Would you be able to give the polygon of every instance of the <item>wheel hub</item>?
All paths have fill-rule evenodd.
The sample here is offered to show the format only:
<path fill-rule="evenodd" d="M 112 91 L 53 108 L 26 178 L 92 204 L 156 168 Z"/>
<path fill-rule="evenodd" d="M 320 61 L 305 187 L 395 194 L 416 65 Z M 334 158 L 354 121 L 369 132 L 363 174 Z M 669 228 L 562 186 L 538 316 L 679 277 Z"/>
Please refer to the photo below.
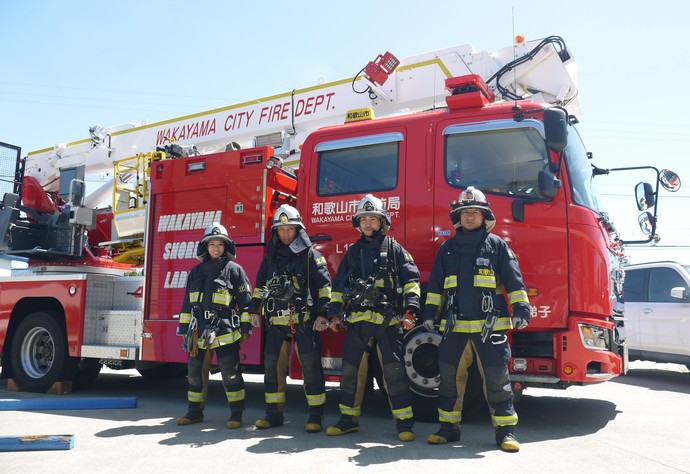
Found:
<path fill-rule="evenodd" d="M 23 342 L 21 349 L 21 362 L 27 375 L 37 379 L 42 377 L 49 371 L 53 364 L 54 360 L 54 342 L 49 332 L 41 327 L 30 330 Z"/>
<path fill-rule="evenodd" d="M 439 388 L 440 380 L 438 362 L 438 347 L 441 341 L 441 334 L 424 331 L 414 332 L 414 329 L 409 335 L 405 345 L 404 358 L 405 369 L 410 383 L 410 388 L 421 395 L 430 395 Z"/>

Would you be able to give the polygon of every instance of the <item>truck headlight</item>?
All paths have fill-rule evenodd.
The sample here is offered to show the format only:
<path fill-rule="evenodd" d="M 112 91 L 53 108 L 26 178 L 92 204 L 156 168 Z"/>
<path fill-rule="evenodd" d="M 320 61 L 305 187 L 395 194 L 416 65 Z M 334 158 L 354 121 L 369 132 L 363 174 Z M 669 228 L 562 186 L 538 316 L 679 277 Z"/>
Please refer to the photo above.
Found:
<path fill-rule="evenodd" d="M 609 350 L 610 345 L 609 336 L 609 332 L 604 328 L 598 326 L 580 323 L 579 326 L 581 337 L 584 347 L 593 350 Z"/>

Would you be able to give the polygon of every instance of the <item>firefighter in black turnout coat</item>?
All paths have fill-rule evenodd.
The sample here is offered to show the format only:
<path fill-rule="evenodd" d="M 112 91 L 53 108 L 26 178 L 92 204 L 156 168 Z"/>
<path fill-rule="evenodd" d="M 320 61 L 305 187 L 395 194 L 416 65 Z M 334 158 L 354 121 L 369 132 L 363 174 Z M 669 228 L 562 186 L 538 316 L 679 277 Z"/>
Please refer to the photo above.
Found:
<path fill-rule="evenodd" d="M 437 254 L 431 271 L 424 313 L 424 326 L 429 330 L 435 330 L 435 321 L 440 319 L 440 331 L 443 335 L 438 351 L 440 378 L 438 414 L 441 427 L 436 433 L 428 436 L 429 444 L 442 444 L 459 441 L 462 406 L 469 366 L 476 357 L 493 423 L 497 445 L 505 451 L 516 452 L 521 448 L 514 435 L 514 428 L 519 420 L 514 408 L 508 365 L 511 355 L 506 333 L 510 328 L 524 329 L 530 322 L 530 305 L 515 254 L 504 240 L 490 232 L 495 223 L 495 218 L 483 193 L 469 186 L 452 205 L 451 219 L 457 230 L 456 235 L 442 244 Z M 503 288 L 512 307 L 513 319 L 511 324 Z"/>
<path fill-rule="evenodd" d="M 267 253 L 258 270 L 255 289 L 249 309 L 253 326 L 260 327 L 260 313 L 264 313 L 266 325 L 264 355 L 264 384 L 266 411 L 264 418 L 257 420 L 255 426 L 260 429 L 273 428 L 284 424 L 284 406 L 286 402 L 286 378 L 288 373 L 291 344 L 294 340 L 296 353 L 301 364 L 305 392 L 309 409 L 306 431 L 312 433 L 321 431 L 324 405 L 326 401 L 324 375 L 321 363 L 321 344 L 318 332 L 329 327 L 326 317 L 331 294 L 331 281 L 324 257 L 312 247 L 298 211 L 288 204 L 282 204 L 275 213 L 272 226 L 273 236 L 267 247 Z"/>
<path fill-rule="evenodd" d="M 231 410 L 231 415 L 226 428 L 235 429 L 241 426 L 245 395 L 244 381 L 239 366 L 239 347 L 241 339 L 251 333 L 249 314 L 246 310 L 251 298 L 251 285 L 244 270 L 235 261 L 235 244 L 230 238 L 225 227 L 214 222 L 206 231 L 197 248 L 197 258 L 201 260 L 189 273 L 179 324 L 179 333 L 184 335 L 183 347 L 188 353 L 188 413 L 177 419 L 177 425 L 187 425 L 203 421 L 203 412 L 208 384 L 208 373 L 214 351 L 217 358 L 228 403 Z"/>
<path fill-rule="evenodd" d="M 403 327 L 410 330 L 414 325 L 420 297 L 419 272 L 410 254 L 398 243 L 384 233 L 389 229 L 391 222 L 381 200 L 368 193 L 360 202 L 352 219 L 353 226 L 361 232 L 361 238 L 349 247 L 339 266 L 334 282 L 329 314 L 332 327 L 340 327 L 344 315 L 347 330 L 344 343 L 339 406 L 341 414 L 340 420 L 333 426 L 328 427 L 327 434 L 335 437 L 358 430 L 361 407 L 367 376 L 370 350 L 376 350 L 396 427 L 400 441 L 410 441 L 414 439 L 413 429 L 414 422 L 410 392 L 403 360 Z"/>

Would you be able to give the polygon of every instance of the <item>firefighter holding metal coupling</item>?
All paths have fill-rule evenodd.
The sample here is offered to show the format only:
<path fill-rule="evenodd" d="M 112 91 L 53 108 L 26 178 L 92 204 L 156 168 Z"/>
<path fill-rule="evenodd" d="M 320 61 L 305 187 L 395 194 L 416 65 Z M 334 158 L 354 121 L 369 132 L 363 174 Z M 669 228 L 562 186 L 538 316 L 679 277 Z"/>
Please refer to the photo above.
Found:
<path fill-rule="evenodd" d="M 197 249 L 197 258 L 202 261 L 189 272 L 180 318 L 179 333 L 184 335 L 183 347 L 188 353 L 188 413 L 177 419 L 177 425 L 187 425 L 203 421 L 203 413 L 208 385 L 208 375 L 214 351 L 217 358 L 228 403 L 231 410 L 231 415 L 225 426 L 231 430 L 241 427 L 245 398 L 244 382 L 240 369 L 239 348 L 240 342 L 251 334 L 250 318 L 247 308 L 251 298 L 251 285 L 243 268 L 235 262 L 236 250 L 235 243 L 230 238 L 225 227 L 216 222 L 206 229 Z"/>
<path fill-rule="evenodd" d="M 339 409 L 341 413 L 339 421 L 334 425 L 327 428 L 327 435 L 336 436 L 358 431 L 364 389 L 367 379 L 369 354 L 374 349 L 382 370 L 384 383 L 400 441 L 410 441 L 414 439 L 412 401 L 403 360 L 403 330 L 414 327 L 419 306 L 420 291 L 419 272 L 411 255 L 390 236 L 384 235 L 392 223 L 381 199 L 368 193 L 359 203 L 352 219 L 353 226 L 361 232 L 361 238 L 349 247 L 339 266 L 333 285 L 333 290 L 329 313 L 332 329 L 342 327 L 344 318 L 346 330 L 343 351 Z"/>
<path fill-rule="evenodd" d="M 321 362 L 321 344 L 319 332 L 328 329 L 327 312 L 331 294 L 331 279 L 323 255 L 313 248 L 297 209 L 284 203 L 275 212 L 272 225 L 273 236 L 267 246 L 267 251 L 258 271 L 255 288 L 249 309 L 253 326 L 260 327 L 261 314 L 265 315 L 264 384 L 266 410 L 264 418 L 257 420 L 255 426 L 259 429 L 266 429 L 282 426 L 284 422 L 284 408 L 286 401 L 286 379 L 288 371 L 290 351 L 293 340 L 296 354 L 301 364 L 309 415 L 305 431 L 312 433 L 321 432 L 324 406 L 326 401 L 324 374 Z"/>
<path fill-rule="evenodd" d="M 424 326 L 429 330 L 435 330 L 435 322 L 440 319 L 439 331 L 443 334 L 438 351 L 440 378 L 438 414 L 441 428 L 427 439 L 429 444 L 442 444 L 459 441 L 462 408 L 469 367 L 476 357 L 491 415 L 497 445 L 504 451 L 517 452 L 521 448 L 513 433 L 519 419 L 513 405 L 513 396 L 508 368 L 511 352 L 506 333 L 510 328 L 523 329 L 530 323 L 530 307 L 526 290 L 515 254 L 504 240 L 490 232 L 495 224 L 496 220 L 483 193 L 471 186 L 460 194 L 459 200 L 451 204 L 450 218 L 457 231 L 455 236 L 443 243 L 439 249 L 432 268 L 424 312 Z M 512 324 L 503 289 L 512 308 Z"/>

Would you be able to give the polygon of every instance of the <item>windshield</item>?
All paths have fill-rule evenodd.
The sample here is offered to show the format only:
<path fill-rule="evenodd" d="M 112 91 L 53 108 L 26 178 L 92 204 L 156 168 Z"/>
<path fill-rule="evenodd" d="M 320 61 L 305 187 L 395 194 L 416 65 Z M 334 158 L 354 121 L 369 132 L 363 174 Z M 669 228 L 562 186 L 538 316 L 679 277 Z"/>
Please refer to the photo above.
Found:
<path fill-rule="evenodd" d="M 504 128 L 478 131 L 468 127 L 450 127 L 446 130 L 445 163 L 445 180 L 453 187 L 463 188 L 474 186 L 483 191 L 539 199 L 538 186 L 538 172 L 548 166 L 548 152 L 543 138 L 539 131 L 531 126 L 517 125 L 513 122 L 502 124 Z"/>
<path fill-rule="evenodd" d="M 572 125 L 569 129 L 568 140 L 568 144 L 564 150 L 564 157 L 569 179 L 572 197 L 574 203 L 591 209 L 599 213 L 602 211 L 598 188 L 593 180 L 592 167 L 584 145 L 576 128 Z"/>

